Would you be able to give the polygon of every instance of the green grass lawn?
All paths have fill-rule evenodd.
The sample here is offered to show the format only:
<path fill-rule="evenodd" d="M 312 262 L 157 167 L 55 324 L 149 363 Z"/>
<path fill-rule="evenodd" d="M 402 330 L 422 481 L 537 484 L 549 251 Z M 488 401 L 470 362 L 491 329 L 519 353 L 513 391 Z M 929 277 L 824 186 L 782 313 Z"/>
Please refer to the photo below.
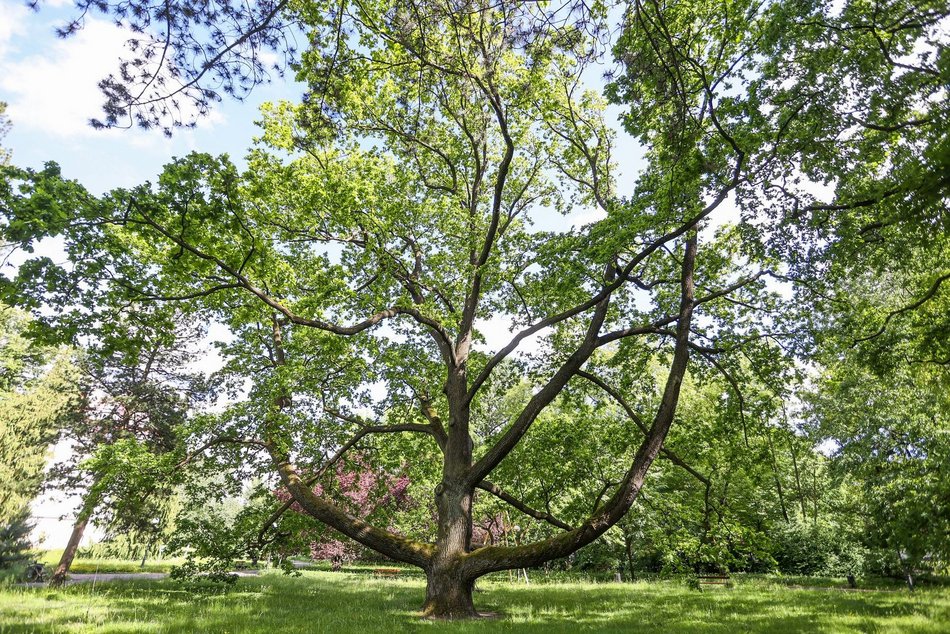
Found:
<path fill-rule="evenodd" d="M 71 573 L 126 573 L 149 572 L 169 572 L 174 565 L 179 565 L 184 562 L 184 558 L 160 559 L 147 559 L 144 568 L 140 560 L 136 561 L 118 558 L 92 557 L 86 557 L 81 554 L 74 559 L 70 569 Z M 58 563 L 62 553 L 62 549 L 41 551 L 37 556 L 37 560 L 45 564 L 48 570 L 52 571 Z"/>
<path fill-rule="evenodd" d="M 433 622 L 420 619 L 417 610 L 422 600 L 424 584 L 421 578 L 374 579 L 366 575 L 314 571 L 296 578 L 275 574 L 241 579 L 230 590 L 188 587 L 172 581 L 83 584 L 59 590 L 0 587 L 0 633 L 53 632 L 205 632 L 256 633 L 317 632 L 481 632 L 490 631 L 571 632 L 779 632 L 950 632 L 950 588 L 922 589 L 912 594 L 904 590 L 849 592 L 838 589 L 791 589 L 763 578 L 740 578 L 734 587 L 696 591 L 677 580 L 614 584 L 571 583 L 517 584 L 501 580 L 482 581 L 475 601 L 480 610 L 497 612 L 497 618 L 475 622 Z"/>

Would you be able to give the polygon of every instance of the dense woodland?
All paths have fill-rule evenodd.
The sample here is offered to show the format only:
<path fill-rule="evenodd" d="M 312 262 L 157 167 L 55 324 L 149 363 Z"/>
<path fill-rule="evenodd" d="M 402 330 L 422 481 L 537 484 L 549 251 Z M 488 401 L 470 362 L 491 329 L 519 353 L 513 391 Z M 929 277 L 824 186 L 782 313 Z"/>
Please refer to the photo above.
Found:
<path fill-rule="evenodd" d="M 950 7 L 944 2 L 786 1 L 553 3 L 472 1 L 199 3 L 77 0 L 79 10 L 106 13 L 141 34 L 131 59 L 101 84 L 108 102 L 98 126 L 174 129 L 192 124 L 222 98 L 243 97 L 273 74 L 291 72 L 309 88 L 298 102 L 267 103 L 244 164 L 199 152 L 171 160 L 153 182 L 94 196 L 51 161 L 42 170 L 6 165 L 0 181 L 0 231 L 5 250 L 29 254 L 44 240 L 57 239 L 63 258 L 30 257 L 0 279 L 0 482 L 0 565 L 24 538 L 28 503 L 43 486 L 79 492 L 78 536 L 90 520 L 107 527 L 117 547 L 188 554 L 177 574 L 226 576 L 236 562 L 312 556 L 340 566 L 358 559 L 397 561 L 422 568 L 428 578 L 424 612 L 439 617 L 473 616 L 472 584 L 486 573 L 543 566 L 630 578 L 657 572 L 742 571 L 839 576 L 945 574 L 950 563 L 950 105 Z M 615 149 L 618 134 L 641 143 L 644 167 L 632 171 Z M 42 475 L 51 442 L 70 438 L 73 455 Z M 213 350 L 221 369 L 204 373 L 200 361 Z M 581 212 L 597 220 L 578 226 L 568 218 Z M 622 112 L 618 125 L 604 114 L 610 104 Z M 211 341 L 213 324 L 229 334 Z"/>

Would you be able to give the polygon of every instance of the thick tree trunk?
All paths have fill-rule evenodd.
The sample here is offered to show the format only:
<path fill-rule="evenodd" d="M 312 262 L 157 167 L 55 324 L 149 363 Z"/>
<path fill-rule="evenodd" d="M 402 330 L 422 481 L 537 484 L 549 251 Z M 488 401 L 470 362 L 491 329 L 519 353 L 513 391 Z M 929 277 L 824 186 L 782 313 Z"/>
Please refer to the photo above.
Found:
<path fill-rule="evenodd" d="M 49 584 L 54 587 L 61 586 L 65 583 L 68 572 L 74 559 L 89 520 L 90 515 L 81 510 L 73 527 L 70 537 L 59 562 L 50 580 Z"/>
<path fill-rule="evenodd" d="M 444 481 L 436 489 L 436 500 L 439 517 L 439 526 L 435 553 L 427 572 L 427 589 L 423 612 L 426 617 L 445 619 L 470 618 L 478 616 L 473 603 L 472 595 L 475 577 L 466 573 L 462 560 L 471 548 L 472 528 L 472 510 L 473 492 L 458 484 L 448 484 Z"/>
<path fill-rule="evenodd" d="M 462 362 L 450 373 L 445 390 L 449 402 L 450 420 L 444 451 L 442 480 L 435 490 L 435 499 L 438 516 L 438 528 L 435 552 L 427 567 L 427 589 L 423 612 L 426 617 L 446 619 L 477 617 L 472 598 L 475 576 L 467 570 L 464 561 L 471 548 L 473 528 L 472 510 L 474 487 L 467 480 L 472 460 L 472 442 L 469 432 L 470 410 L 466 398 L 467 384 L 464 361 L 467 356 L 467 339 L 457 346 L 456 355 Z"/>
<path fill-rule="evenodd" d="M 478 616 L 473 603 L 473 596 L 474 578 L 468 578 L 458 566 L 448 566 L 435 564 L 427 573 L 426 599 L 422 610 L 424 615 L 431 618 L 446 619 L 455 619 L 470 618 Z"/>

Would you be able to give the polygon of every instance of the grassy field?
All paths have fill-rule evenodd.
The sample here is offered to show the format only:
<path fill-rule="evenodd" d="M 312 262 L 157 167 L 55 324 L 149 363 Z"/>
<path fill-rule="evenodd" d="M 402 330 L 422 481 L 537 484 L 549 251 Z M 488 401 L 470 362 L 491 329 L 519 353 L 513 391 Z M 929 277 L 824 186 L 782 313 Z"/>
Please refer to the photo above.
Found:
<path fill-rule="evenodd" d="M 296 578 L 276 574 L 240 579 L 231 590 L 184 586 L 172 581 L 81 584 L 59 590 L 0 587 L 0 633 L 55 632 L 226 632 L 231 633 L 344 632 L 483 632 L 487 631 L 554 632 L 748 632 L 950 632 L 950 589 L 923 589 L 912 594 L 904 590 L 850 592 L 837 589 L 794 589 L 763 579 L 739 579 L 733 588 L 712 588 L 701 592 L 689 589 L 682 581 L 658 581 L 623 584 L 554 583 L 529 585 L 484 580 L 475 601 L 481 610 L 497 612 L 498 617 L 474 622 L 437 623 L 420 619 L 417 612 L 423 593 L 423 580 L 416 578 L 381 580 L 358 574 L 307 572 Z"/>
<path fill-rule="evenodd" d="M 70 569 L 72 573 L 126 573 L 149 572 L 169 572 L 174 565 L 180 564 L 185 560 L 181 558 L 173 559 L 147 559 L 144 568 L 141 562 L 118 558 L 90 557 L 85 557 L 80 554 L 73 562 Z M 62 549 L 58 550 L 46 550 L 38 554 L 37 559 L 46 565 L 48 570 L 52 570 L 57 565 L 62 554 Z"/>

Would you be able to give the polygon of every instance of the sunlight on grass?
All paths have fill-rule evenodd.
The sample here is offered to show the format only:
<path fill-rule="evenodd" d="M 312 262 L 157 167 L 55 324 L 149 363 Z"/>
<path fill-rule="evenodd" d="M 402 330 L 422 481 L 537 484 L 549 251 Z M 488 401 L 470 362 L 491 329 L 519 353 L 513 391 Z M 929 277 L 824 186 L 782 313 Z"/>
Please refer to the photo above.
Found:
<path fill-rule="evenodd" d="M 498 580 L 483 581 L 475 602 L 481 611 L 497 613 L 497 618 L 449 623 L 421 620 L 418 613 L 425 586 L 422 578 L 376 579 L 358 574 L 308 572 L 298 579 L 275 574 L 241 579 L 234 588 L 226 591 L 206 586 L 186 586 L 167 580 L 153 582 L 141 581 L 73 586 L 59 590 L 0 587 L 0 634 L 108 632 L 226 632 L 237 633 L 308 632 L 479 632 L 491 631 L 556 632 L 626 632 L 635 631 L 678 632 L 907 632 L 934 633 L 950 631 L 950 589 L 925 589 L 912 594 L 905 591 L 848 592 L 834 589 L 788 589 L 767 579 L 744 579 L 733 588 L 693 591 L 678 581 L 654 581 L 623 584 L 577 583 L 516 584 Z"/>

